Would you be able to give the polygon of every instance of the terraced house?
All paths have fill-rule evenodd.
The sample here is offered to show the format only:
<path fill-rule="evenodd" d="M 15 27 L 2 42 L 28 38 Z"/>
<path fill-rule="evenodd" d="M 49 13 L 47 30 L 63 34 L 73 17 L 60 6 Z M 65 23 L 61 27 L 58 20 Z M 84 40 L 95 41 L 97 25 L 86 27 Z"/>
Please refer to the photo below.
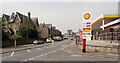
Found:
<path fill-rule="evenodd" d="M 2 24 L 5 26 L 4 29 L 5 32 L 9 32 L 15 34 L 16 34 L 16 33 L 18 29 L 18 27 L 22 25 L 23 20 L 26 16 L 23 15 L 17 12 L 16 11 L 16 16 L 13 12 L 11 16 L 4 14 L 3 13 L 3 17 Z"/>
<path fill-rule="evenodd" d="M 53 24 L 50 24 L 40 23 L 39 27 L 39 31 L 38 34 L 39 32 L 39 37 L 43 39 L 50 38 L 51 37 L 52 38 L 54 36 L 60 36 L 61 35 L 61 31 L 55 28 L 57 27 L 53 26 L 51 25 Z"/>
<path fill-rule="evenodd" d="M 19 27 L 23 25 L 23 23 L 26 23 L 26 25 L 31 25 L 29 26 L 36 25 L 37 28 L 38 22 L 38 18 L 34 17 L 36 18 L 31 18 L 30 16 L 30 12 L 28 12 L 28 17 L 18 12 L 17 11 L 15 15 L 14 11 L 11 15 L 11 16 L 4 14 L 3 14 L 2 18 L 2 22 L 3 30 L 6 32 L 8 32 L 12 34 L 17 34 L 18 30 Z"/>

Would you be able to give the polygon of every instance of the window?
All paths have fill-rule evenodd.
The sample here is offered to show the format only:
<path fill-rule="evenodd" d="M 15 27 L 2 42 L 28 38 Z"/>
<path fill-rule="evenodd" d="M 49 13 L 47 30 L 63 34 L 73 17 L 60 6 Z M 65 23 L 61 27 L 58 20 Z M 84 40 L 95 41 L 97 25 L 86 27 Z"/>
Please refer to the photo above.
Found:
<path fill-rule="evenodd" d="M 12 28 L 12 24 L 10 24 L 10 28 Z"/>
<path fill-rule="evenodd" d="M 16 22 L 16 27 L 19 27 L 19 22 Z"/>
<path fill-rule="evenodd" d="M 17 21 L 16 23 L 16 28 L 17 26 Z"/>
<path fill-rule="evenodd" d="M 18 23 L 18 28 L 19 26 L 19 21 Z"/>

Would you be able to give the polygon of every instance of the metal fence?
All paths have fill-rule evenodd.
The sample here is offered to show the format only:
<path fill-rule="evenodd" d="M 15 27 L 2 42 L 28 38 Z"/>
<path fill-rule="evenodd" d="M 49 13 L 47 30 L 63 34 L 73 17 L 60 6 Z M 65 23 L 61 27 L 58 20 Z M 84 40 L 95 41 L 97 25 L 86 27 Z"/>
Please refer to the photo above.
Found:
<path fill-rule="evenodd" d="M 120 32 L 108 32 L 106 33 L 105 33 L 93 35 L 93 38 L 96 40 L 120 40 Z"/>

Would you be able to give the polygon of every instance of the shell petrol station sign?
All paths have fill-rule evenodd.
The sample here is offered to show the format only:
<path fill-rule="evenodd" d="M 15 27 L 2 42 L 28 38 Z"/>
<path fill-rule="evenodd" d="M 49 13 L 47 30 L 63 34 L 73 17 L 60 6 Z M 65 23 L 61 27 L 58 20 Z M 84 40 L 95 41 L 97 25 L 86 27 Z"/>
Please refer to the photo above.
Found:
<path fill-rule="evenodd" d="M 83 15 L 83 32 L 82 36 L 83 34 L 83 39 L 90 40 L 91 40 L 91 13 L 89 12 L 84 12 Z"/>

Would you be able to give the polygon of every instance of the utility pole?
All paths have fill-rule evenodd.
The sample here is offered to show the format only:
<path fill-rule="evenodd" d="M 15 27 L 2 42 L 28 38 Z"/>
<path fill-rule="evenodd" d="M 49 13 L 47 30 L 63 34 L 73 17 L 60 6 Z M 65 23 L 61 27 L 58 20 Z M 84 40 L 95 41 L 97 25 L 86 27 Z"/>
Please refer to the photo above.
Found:
<path fill-rule="evenodd" d="M 51 23 L 51 29 L 50 36 L 52 39 L 52 25 Z"/>
<path fill-rule="evenodd" d="M 16 29 L 15 31 L 15 35 L 13 35 L 14 41 L 14 49 L 16 49 Z"/>
<path fill-rule="evenodd" d="M 28 22 L 27 24 L 27 44 L 28 42 Z"/>
<path fill-rule="evenodd" d="M 28 12 L 27 23 L 27 42 L 28 44 L 29 34 L 29 29 L 28 26 L 29 28 L 30 16 L 30 12 Z"/>

